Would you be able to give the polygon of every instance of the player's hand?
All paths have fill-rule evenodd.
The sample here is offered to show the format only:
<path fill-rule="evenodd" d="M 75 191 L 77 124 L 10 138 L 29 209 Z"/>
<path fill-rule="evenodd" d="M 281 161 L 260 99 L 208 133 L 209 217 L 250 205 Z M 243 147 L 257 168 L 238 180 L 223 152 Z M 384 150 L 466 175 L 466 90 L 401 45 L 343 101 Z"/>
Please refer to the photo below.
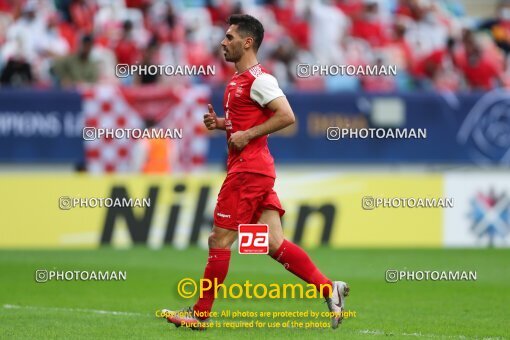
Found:
<path fill-rule="evenodd" d="M 208 130 L 214 130 L 218 127 L 218 123 L 216 113 L 215 113 L 211 104 L 208 104 L 208 111 L 204 116 L 203 122 Z"/>
<path fill-rule="evenodd" d="M 248 132 L 249 131 L 237 131 L 231 135 L 228 141 L 228 144 L 229 148 L 233 148 L 239 151 L 240 151 L 249 143 L 250 139 Z"/>

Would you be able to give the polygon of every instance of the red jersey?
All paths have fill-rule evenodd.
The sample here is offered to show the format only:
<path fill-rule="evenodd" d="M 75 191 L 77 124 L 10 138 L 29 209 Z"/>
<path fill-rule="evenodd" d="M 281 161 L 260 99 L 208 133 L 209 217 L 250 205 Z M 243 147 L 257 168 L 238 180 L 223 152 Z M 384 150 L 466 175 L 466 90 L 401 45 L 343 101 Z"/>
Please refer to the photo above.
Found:
<path fill-rule="evenodd" d="M 266 108 L 267 104 L 273 100 L 284 95 L 275 78 L 266 72 L 264 68 L 258 64 L 239 74 L 236 72 L 226 87 L 223 103 L 225 115 L 225 127 L 228 140 L 232 134 L 238 131 L 245 131 L 266 121 L 272 116 L 273 112 Z M 253 139 L 240 151 L 233 148 L 229 149 L 227 164 L 227 173 L 247 172 L 260 174 L 275 178 L 274 160 L 269 151 L 267 141 L 268 135 Z"/>
<path fill-rule="evenodd" d="M 476 89 L 482 90 L 489 91 L 496 86 L 496 81 L 501 72 L 498 68 L 498 66 L 494 60 L 490 58 L 486 55 L 480 57 L 480 59 L 473 64 L 469 62 L 466 56 L 459 58 L 459 64 L 460 68 L 463 72 L 466 79 L 471 88 Z"/>

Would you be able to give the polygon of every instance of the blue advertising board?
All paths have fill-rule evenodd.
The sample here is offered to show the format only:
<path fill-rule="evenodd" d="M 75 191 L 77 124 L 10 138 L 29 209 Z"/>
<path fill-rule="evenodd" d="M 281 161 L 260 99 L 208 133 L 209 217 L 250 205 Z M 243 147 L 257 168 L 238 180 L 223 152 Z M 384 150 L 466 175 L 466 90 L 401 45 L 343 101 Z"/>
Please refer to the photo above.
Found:
<path fill-rule="evenodd" d="M 76 163 L 83 162 L 84 156 L 82 133 L 83 123 L 81 115 L 82 107 L 82 97 L 78 92 L 66 91 L 1 89 L 0 94 L 0 163 Z"/>
<path fill-rule="evenodd" d="M 391 94 L 344 93 L 306 93 L 288 92 L 287 97 L 296 115 L 297 123 L 281 132 L 271 135 L 269 141 L 271 151 L 278 163 L 296 164 L 315 163 L 388 164 L 409 164 L 510 165 L 510 92 L 503 90 L 496 90 L 488 93 L 466 94 L 413 93 Z M 21 163 L 78 163 L 84 160 L 83 138 L 82 96 L 78 92 L 53 90 L 15 90 L 1 89 L 0 94 L 0 162 Z M 226 144 L 224 131 L 212 134 L 207 158 L 209 163 L 225 163 Z M 222 91 L 215 91 L 211 100 L 218 115 L 222 116 Z M 392 130 L 423 131 L 419 139 L 410 134 L 405 138 L 387 134 Z M 351 131 L 348 135 L 327 135 L 332 128 L 342 132 Z M 362 132 L 368 130 L 383 132 L 384 139 L 379 134 L 366 136 Z"/>
<path fill-rule="evenodd" d="M 297 126 L 283 134 L 270 135 L 269 143 L 272 154 L 278 163 L 332 163 L 383 164 L 401 163 L 464 164 L 497 164 L 510 165 L 510 91 L 497 90 L 489 93 L 467 94 L 412 93 L 400 94 L 334 93 L 287 93 L 287 97 L 296 115 Z M 425 133 L 425 138 L 415 138 L 410 134 L 404 138 L 362 138 L 361 129 L 370 130 L 380 130 L 387 133 L 379 135 L 384 137 L 391 136 L 387 130 L 397 131 L 421 131 Z M 210 162 L 223 162 L 225 158 L 225 134 L 217 134 L 212 138 L 209 156 Z M 340 128 L 351 131 L 358 131 L 358 135 L 346 135 L 341 138 L 337 135 L 328 137 L 328 128 Z M 212 102 L 218 115 L 222 115 L 222 93 L 218 92 L 213 95 Z"/>

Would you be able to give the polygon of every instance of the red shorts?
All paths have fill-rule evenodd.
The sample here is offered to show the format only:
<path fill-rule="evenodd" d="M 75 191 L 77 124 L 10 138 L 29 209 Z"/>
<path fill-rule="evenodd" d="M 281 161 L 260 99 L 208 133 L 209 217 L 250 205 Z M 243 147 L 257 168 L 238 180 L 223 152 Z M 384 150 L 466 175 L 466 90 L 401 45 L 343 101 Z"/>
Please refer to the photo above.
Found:
<path fill-rule="evenodd" d="M 257 223 L 261 215 L 264 210 L 277 210 L 282 217 L 285 212 L 282 208 L 278 197 L 276 193 L 273 189 L 275 179 L 264 175 L 253 173 L 230 173 L 225 179 L 219 193 L 216 207 L 214 213 L 214 225 L 223 228 L 237 231 L 239 224 Z"/>

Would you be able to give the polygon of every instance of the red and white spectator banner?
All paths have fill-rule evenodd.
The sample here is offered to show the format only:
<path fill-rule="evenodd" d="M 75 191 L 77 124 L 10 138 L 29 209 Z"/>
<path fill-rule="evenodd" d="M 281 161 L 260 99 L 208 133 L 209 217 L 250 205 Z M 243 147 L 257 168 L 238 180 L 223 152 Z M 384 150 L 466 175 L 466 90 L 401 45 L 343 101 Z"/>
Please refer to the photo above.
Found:
<path fill-rule="evenodd" d="M 198 86 L 183 88 L 172 88 L 161 86 L 150 86 L 123 88 L 113 85 L 99 85 L 83 90 L 83 112 L 85 121 L 84 126 L 99 129 L 145 129 L 145 119 L 149 118 L 158 122 L 156 128 L 182 129 L 182 139 L 175 139 L 174 144 L 177 149 L 177 164 L 172 164 L 172 168 L 178 171 L 190 172 L 199 169 L 205 162 L 208 146 L 208 141 L 205 128 L 202 122 L 210 97 L 210 90 L 205 86 Z M 102 136 L 97 139 L 85 141 L 85 157 L 88 171 L 93 173 L 114 172 L 127 172 L 132 171 L 132 161 L 134 145 L 138 139 L 122 138 L 112 138 L 108 136 Z"/>

